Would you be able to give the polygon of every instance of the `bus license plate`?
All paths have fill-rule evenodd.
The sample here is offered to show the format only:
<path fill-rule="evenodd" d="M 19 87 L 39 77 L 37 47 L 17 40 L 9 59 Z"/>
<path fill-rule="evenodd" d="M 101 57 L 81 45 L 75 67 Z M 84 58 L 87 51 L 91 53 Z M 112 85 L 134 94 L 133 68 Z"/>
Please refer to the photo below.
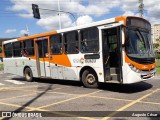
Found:
<path fill-rule="evenodd" d="M 151 73 L 149 73 L 148 72 L 147 77 L 151 77 Z"/>

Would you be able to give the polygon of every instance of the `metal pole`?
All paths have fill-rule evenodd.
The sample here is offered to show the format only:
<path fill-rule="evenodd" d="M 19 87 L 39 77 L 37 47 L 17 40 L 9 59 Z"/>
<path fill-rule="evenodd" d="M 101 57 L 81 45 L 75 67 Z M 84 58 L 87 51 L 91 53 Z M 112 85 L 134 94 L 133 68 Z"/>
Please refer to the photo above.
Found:
<path fill-rule="evenodd" d="M 144 7 L 143 0 L 139 0 L 139 4 L 140 2 L 139 7 L 139 12 L 141 17 L 143 17 Z"/>
<path fill-rule="evenodd" d="M 75 24 L 77 27 L 76 19 L 74 15 L 75 14 L 71 14 L 73 13 L 66 11 L 64 11 L 60 10 L 62 11 L 55 10 L 51 9 L 53 10 L 49 9 L 40 8 L 38 9 L 43 10 L 54 11 L 60 13 L 65 13 L 69 14 L 74 18 Z M 60 26 L 61 26 L 61 25 L 60 24 Z"/>
<path fill-rule="evenodd" d="M 61 29 L 61 19 L 60 8 L 60 4 L 59 0 L 58 1 L 58 9 L 59 13 L 58 11 L 59 19 L 59 29 Z"/>

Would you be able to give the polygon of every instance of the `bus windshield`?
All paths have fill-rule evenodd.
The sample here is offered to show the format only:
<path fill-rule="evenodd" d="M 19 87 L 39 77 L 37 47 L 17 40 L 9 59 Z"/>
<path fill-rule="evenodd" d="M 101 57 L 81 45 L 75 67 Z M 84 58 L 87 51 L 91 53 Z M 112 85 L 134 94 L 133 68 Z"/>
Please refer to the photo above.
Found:
<path fill-rule="evenodd" d="M 154 56 L 153 48 L 151 39 L 151 35 L 149 31 L 145 31 L 137 28 L 135 30 L 135 28 L 133 29 L 128 29 L 128 33 L 126 45 L 126 51 L 128 56 L 135 58 L 153 58 Z"/>

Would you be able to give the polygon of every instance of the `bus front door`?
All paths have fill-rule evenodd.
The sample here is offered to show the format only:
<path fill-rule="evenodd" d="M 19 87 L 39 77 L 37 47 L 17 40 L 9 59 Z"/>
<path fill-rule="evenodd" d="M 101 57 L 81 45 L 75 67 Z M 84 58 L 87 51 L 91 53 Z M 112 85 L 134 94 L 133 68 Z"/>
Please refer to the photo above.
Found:
<path fill-rule="evenodd" d="M 42 40 L 38 40 L 37 43 L 37 49 L 38 47 L 37 52 L 37 68 L 39 77 L 50 77 L 50 65 L 49 60 L 48 45 L 48 39 L 44 39 Z"/>
<path fill-rule="evenodd" d="M 103 44 L 102 42 L 103 48 L 103 55 L 104 71 L 104 75 L 105 81 L 116 81 L 120 82 L 121 80 L 121 74 L 122 70 L 121 61 L 121 56 L 122 54 L 121 49 L 120 45 L 121 47 L 121 41 L 120 43 L 121 39 L 120 28 L 118 25 L 118 27 L 103 29 L 102 32 L 102 38 Z"/>

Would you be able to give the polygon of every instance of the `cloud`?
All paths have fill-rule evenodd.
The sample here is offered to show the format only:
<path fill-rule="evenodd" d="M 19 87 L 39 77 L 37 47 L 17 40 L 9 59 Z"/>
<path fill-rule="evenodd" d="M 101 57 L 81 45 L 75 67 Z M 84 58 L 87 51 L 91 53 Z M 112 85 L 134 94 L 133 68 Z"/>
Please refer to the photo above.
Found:
<path fill-rule="evenodd" d="M 33 18 L 33 14 L 18 14 L 18 16 L 25 18 Z"/>
<path fill-rule="evenodd" d="M 87 15 L 83 16 L 81 16 L 77 19 L 76 23 L 77 21 L 77 25 L 81 25 L 93 22 L 93 21 L 92 17 L 91 17 Z"/>
<path fill-rule="evenodd" d="M 16 32 L 16 29 L 8 29 L 4 32 L 7 33 L 12 33 Z"/>
<path fill-rule="evenodd" d="M 103 16 L 103 19 L 107 19 L 109 15 L 109 17 L 113 17 L 123 15 L 134 15 L 139 16 L 138 10 L 139 2 L 138 0 L 120 0 L 122 1 L 116 0 L 112 1 L 106 0 L 59 0 L 60 2 L 60 6 L 61 10 L 73 13 L 76 16 L 78 24 L 85 23 L 84 19 L 85 20 L 91 22 L 97 20 L 101 20 L 102 18 L 101 17 Z M 9 8 L 11 10 L 17 12 L 17 15 L 24 18 L 33 18 L 31 4 L 36 4 L 41 8 L 51 9 L 58 10 L 58 5 L 57 0 L 43 0 L 45 1 L 39 0 L 9 0 L 13 3 L 12 4 Z M 57 29 L 59 29 L 57 12 L 52 11 L 48 11 L 42 10 L 40 9 L 41 18 L 39 21 L 38 19 L 36 24 L 48 30 Z M 145 9 L 144 13 L 144 17 L 154 24 L 155 23 L 159 22 L 160 16 L 159 17 L 160 11 L 160 1 L 158 0 L 153 1 L 149 0 L 145 0 L 144 3 L 144 9 Z M 69 14 L 62 13 L 62 19 L 61 24 L 62 22 L 62 28 L 68 27 L 72 26 L 75 21 Z"/>
<path fill-rule="evenodd" d="M 21 30 L 20 33 L 20 34 L 24 36 L 24 35 L 29 34 L 29 31 L 25 30 Z"/>
<path fill-rule="evenodd" d="M 45 28 L 45 29 L 50 30 L 54 30 L 58 28 L 59 28 L 59 16 L 58 15 L 56 16 L 52 16 L 45 18 L 40 19 L 37 23 L 37 25 L 38 25 Z M 70 17 L 68 15 L 64 14 L 61 16 L 61 24 L 62 28 L 66 28 L 71 26 L 72 25 L 72 21 Z"/>

